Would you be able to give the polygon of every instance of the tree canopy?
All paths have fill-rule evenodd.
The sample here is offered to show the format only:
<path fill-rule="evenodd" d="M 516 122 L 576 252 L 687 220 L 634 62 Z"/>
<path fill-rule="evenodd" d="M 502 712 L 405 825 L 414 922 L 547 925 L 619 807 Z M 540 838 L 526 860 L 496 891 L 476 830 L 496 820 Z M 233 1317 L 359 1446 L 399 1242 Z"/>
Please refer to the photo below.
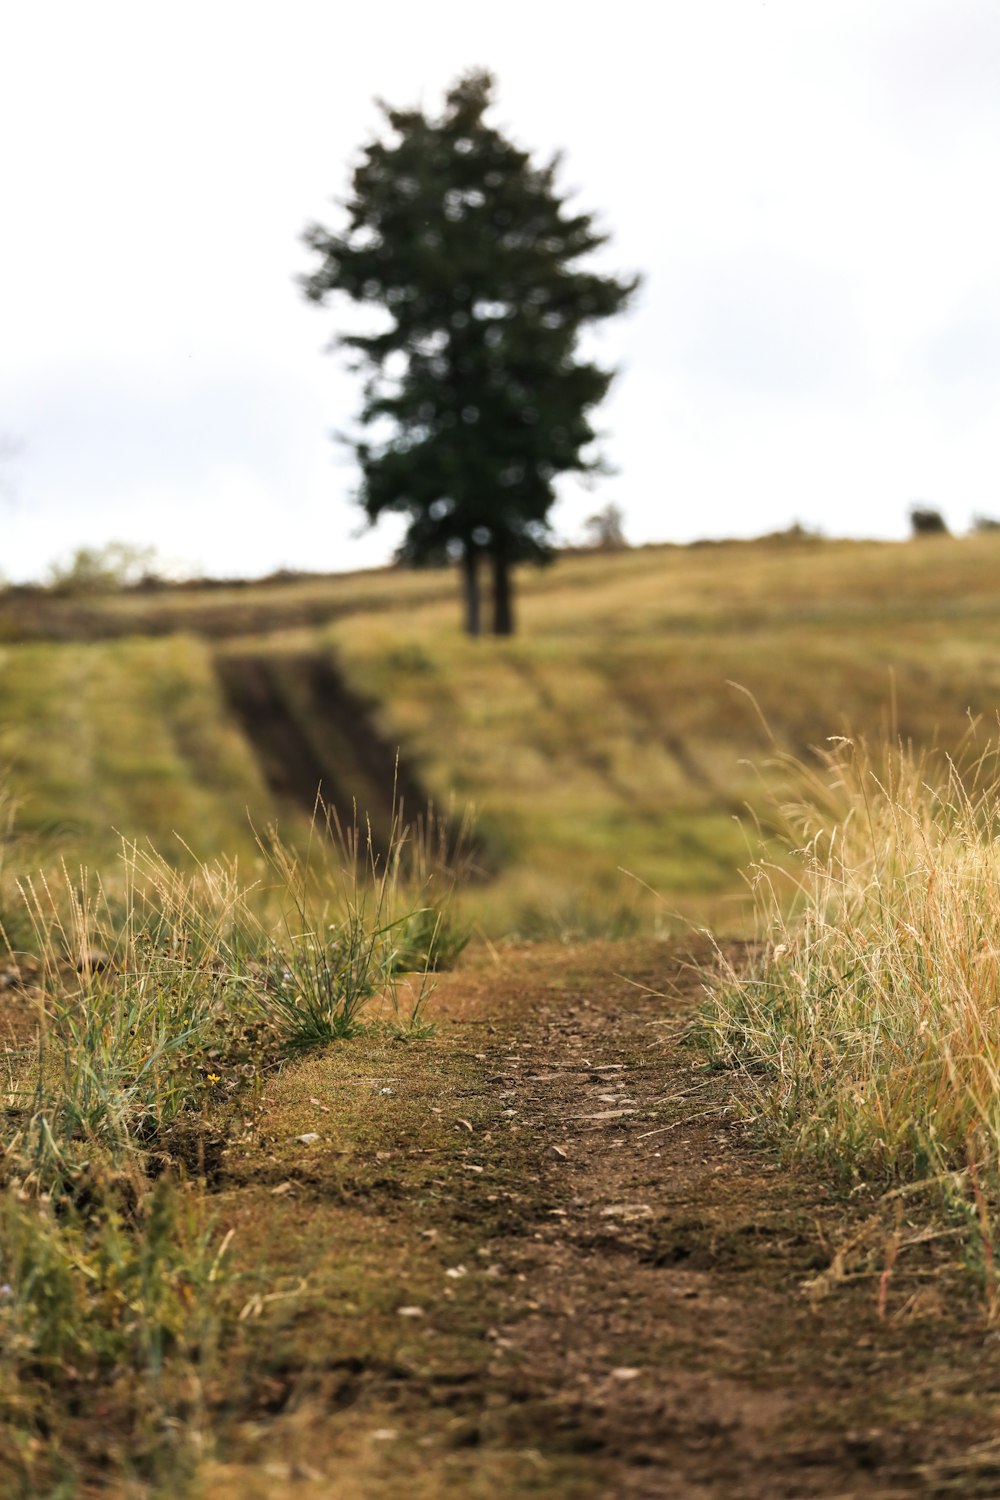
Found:
<path fill-rule="evenodd" d="M 485 120 L 495 85 L 489 73 L 473 71 L 450 88 L 440 117 L 380 104 L 392 135 L 364 147 L 345 204 L 346 224 L 336 233 L 314 223 L 304 236 L 320 263 L 302 282 L 306 296 L 320 304 L 335 293 L 381 313 L 377 325 L 364 332 L 342 332 L 336 342 L 354 353 L 366 374 L 359 435 L 351 440 L 361 472 L 359 499 L 371 522 L 390 511 L 409 518 L 400 558 L 421 565 L 458 557 L 462 565 L 468 631 L 480 631 L 480 562 L 489 558 L 493 577 L 493 630 L 500 635 L 513 631 L 511 567 L 522 560 L 545 561 L 553 547 L 549 515 L 558 474 L 599 468 L 590 413 L 606 394 L 614 373 L 576 355 L 582 328 L 624 309 L 639 281 L 600 274 L 580 263 L 607 241 L 590 214 L 572 212 L 556 186 L 559 157 L 540 165 Z"/>

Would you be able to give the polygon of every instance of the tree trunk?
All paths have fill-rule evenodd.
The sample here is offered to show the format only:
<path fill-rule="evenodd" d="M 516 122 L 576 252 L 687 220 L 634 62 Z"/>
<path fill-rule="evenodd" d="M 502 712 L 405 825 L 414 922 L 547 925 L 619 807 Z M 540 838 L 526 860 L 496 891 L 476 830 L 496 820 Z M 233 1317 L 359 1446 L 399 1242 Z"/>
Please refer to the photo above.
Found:
<path fill-rule="evenodd" d="M 465 613 L 465 628 L 468 635 L 475 637 L 481 634 L 481 618 L 478 555 L 473 547 L 467 545 L 462 556 L 462 582 Z"/>
<path fill-rule="evenodd" d="M 511 636 L 514 632 L 513 604 L 510 562 L 505 553 L 498 551 L 493 554 L 493 634 L 499 636 Z"/>

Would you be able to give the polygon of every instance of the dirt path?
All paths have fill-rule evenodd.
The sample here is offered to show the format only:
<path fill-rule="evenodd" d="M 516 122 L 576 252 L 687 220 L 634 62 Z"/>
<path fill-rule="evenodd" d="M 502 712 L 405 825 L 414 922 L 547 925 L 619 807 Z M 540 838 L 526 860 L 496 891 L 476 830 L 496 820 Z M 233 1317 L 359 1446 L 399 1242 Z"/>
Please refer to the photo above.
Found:
<path fill-rule="evenodd" d="M 870 1203 L 844 1200 L 816 1175 L 784 1169 L 738 1125 L 728 1081 L 678 1040 L 699 985 L 683 955 L 652 945 L 535 948 L 475 962 L 440 985 L 435 1036 L 410 1045 L 359 1041 L 289 1069 L 269 1085 L 253 1139 L 230 1148 L 218 1200 L 248 1268 L 266 1260 L 269 1302 L 250 1310 L 231 1388 L 216 1397 L 219 1459 L 201 1470 L 204 1497 L 457 1497 L 525 1495 L 687 1500 L 1000 1495 L 1000 1346 L 976 1309 L 956 1295 L 942 1240 L 902 1256 L 891 1278 L 881 1278 L 886 1234 Z M 854 1241 L 844 1281 L 826 1275 L 837 1246 Z"/>

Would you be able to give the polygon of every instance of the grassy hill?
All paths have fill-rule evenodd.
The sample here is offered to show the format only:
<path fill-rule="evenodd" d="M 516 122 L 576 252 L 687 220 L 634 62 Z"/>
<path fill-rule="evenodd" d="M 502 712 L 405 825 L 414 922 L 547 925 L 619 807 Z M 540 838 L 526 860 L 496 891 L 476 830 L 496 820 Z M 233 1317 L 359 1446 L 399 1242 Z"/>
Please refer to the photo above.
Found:
<path fill-rule="evenodd" d="M 789 539 L 562 556 L 552 568 L 520 575 L 518 636 L 509 641 L 463 639 L 452 575 L 385 570 L 357 575 L 69 597 L 13 589 L 0 602 L 0 754 L 34 858 L 107 859 L 121 833 L 183 856 L 174 833 L 200 855 L 254 851 L 251 829 L 277 816 L 288 836 L 305 833 L 308 777 L 318 769 L 337 800 L 383 816 L 390 792 L 385 749 L 400 747 L 407 808 L 425 791 L 440 806 L 474 804 L 492 879 L 468 891 L 469 915 L 491 935 L 606 931 L 674 912 L 734 928 L 742 923 L 740 866 L 747 852 L 747 808 L 764 817 L 784 774 L 767 770 L 774 746 L 803 757 L 834 733 L 896 731 L 906 739 L 957 746 L 975 715 L 991 730 L 1000 696 L 1000 538 L 979 535 L 888 544 Z M 233 690 L 233 662 L 267 679 L 271 740 Z"/>
<path fill-rule="evenodd" d="M 995 753 L 965 782 L 941 755 L 809 749 L 844 728 L 957 748 L 978 714 L 982 740 L 996 727 L 999 539 L 988 536 L 888 546 L 793 541 L 568 557 L 523 581 L 519 638 L 463 640 L 449 574 L 381 574 L 77 597 L 11 590 L 0 598 L 0 751 L 19 817 L 3 852 L 0 1028 L 5 1057 L 0 1182 L 0 1491 L 5 1495 L 325 1496 L 393 1494 L 622 1493 L 637 1473 L 732 1492 L 733 1447 L 704 1442 L 727 1413 L 755 1495 L 814 1477 L 824 1493 L 857 1493 L 857 1482 L 984 1494 L 996 1472 L 996 1355 L 986 1331 L 1000 1320 L 1000 883 Z M 463 938 L 437 900 L 440 873 L 390 861 L 384 880 L 357 879 L 321 835 L 301 859 L 318 780 L 348 819 L 355 799 L 384 847 L 396 783 L 412 813 L 426 797 L 478 804 L 480 877 L 460 887 L 465 919 L 488 936 L 557 934 L 558 944 L 470 946 L 428 1006 L 431 963 L 456 960 Z M 778 795 L 797 798 L 797 909 L 771 865 L 755 870 L 759 942 L 724 940 L 745 924 L 739 869 Z M 668 921 L 671 909 L 715 926 L 716 939 L 575 943 L 572 935 Z M 286 839 L 253 842 L 275 817 Z M 702 1465 L 719 1450 L 719 1485 Z"/>

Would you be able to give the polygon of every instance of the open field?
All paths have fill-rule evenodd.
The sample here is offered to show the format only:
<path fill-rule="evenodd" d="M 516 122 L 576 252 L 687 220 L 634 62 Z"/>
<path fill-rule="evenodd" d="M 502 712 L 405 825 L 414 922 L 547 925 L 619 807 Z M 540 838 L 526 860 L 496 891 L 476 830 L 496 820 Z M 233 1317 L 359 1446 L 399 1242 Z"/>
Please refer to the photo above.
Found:
<path fill-rule="evenodd" d="M 365 577 L 62 600 L 34 595 L 18 640 L 19 596 L 8 597 L 0 661 L 1 749 L 18 809 L 4 849 L 2 914 L 10 950 L 0 971 L 0 1492 L 17 1500 L 238 1500 L 515 1495 L 634 1500 L 839 1500 L 999 1492 L 1000 956 L 996 755 L 971 750 L 995 726 L 1000 612 L 993 596 L 998 540 L 982 537 L 892 547 L 803 541 L 573 557 L 524 581 L 519 639 L 463 641 L 447 575 Z M 480 822 L 464 859 L 455 823 L 401 839 L 393 820 L 393 778 L 407 805 L 475 801 Z M 309 818 L 317 779 L 350 823 L 353 799 L 370 813 L 375 872 Z M 840 727 L 913 740 L 870 757 L 860 741 L 810 751 Z M 717 937 L 670 934 L 673 909 L 713 924 Z M 470 925 L 494 938 L 462 948 Z"/>
<path fill-rule="evenodd" d="M 605 932 L 671 922 L 671 912 L 733 931 L 747 922 L 748 905 L 738 871 L 748 843 L 737 821 L 748 807 L 765 818 L 777 785 L 761 784 L 771 747 L 750 693 L 780 748 L 802 755 L 843 729 L 871 734 L 891 726 L 916 743 L 958 744 L 972 714 L 992 725 L 1000 695 L 1000 541 L 989 534 L 895 544 L 820 542 L 808 538 L 565 556 L 548 570 L 520 575 L 520 635 L 510 642 L 462 639 L 451 574 L 384 571 L 347 577 L 66 598 L 13 593 L 0 604 L 0 749 L 26 830 L 60 830 L 60 848 L 72 857 L 114 854 L 113 828 L 172 850 L 174 830 L 202 855 L 253 849 L 247 815 L 259 829 L 276 813 L 289 833 L 300 834 L 317 770 L 350 821 L 352 797 L 374 816 L 392 800 L 385 763 L 372 784 L 373 745 L 401 750 L 408 781 L 442 806 L 474 804 L 482 834 L 484 862 L 497 879 L 466 897 L 470 918 L 491 936 Z M 225 686 L 229 662 L 271 684 L 272 743 L 255 742 Z M 299 801 L 269 773 L 269 762 L 301 765 Z M 316 685 L 326 676 L 354 695 L 333 714 Z"/>

